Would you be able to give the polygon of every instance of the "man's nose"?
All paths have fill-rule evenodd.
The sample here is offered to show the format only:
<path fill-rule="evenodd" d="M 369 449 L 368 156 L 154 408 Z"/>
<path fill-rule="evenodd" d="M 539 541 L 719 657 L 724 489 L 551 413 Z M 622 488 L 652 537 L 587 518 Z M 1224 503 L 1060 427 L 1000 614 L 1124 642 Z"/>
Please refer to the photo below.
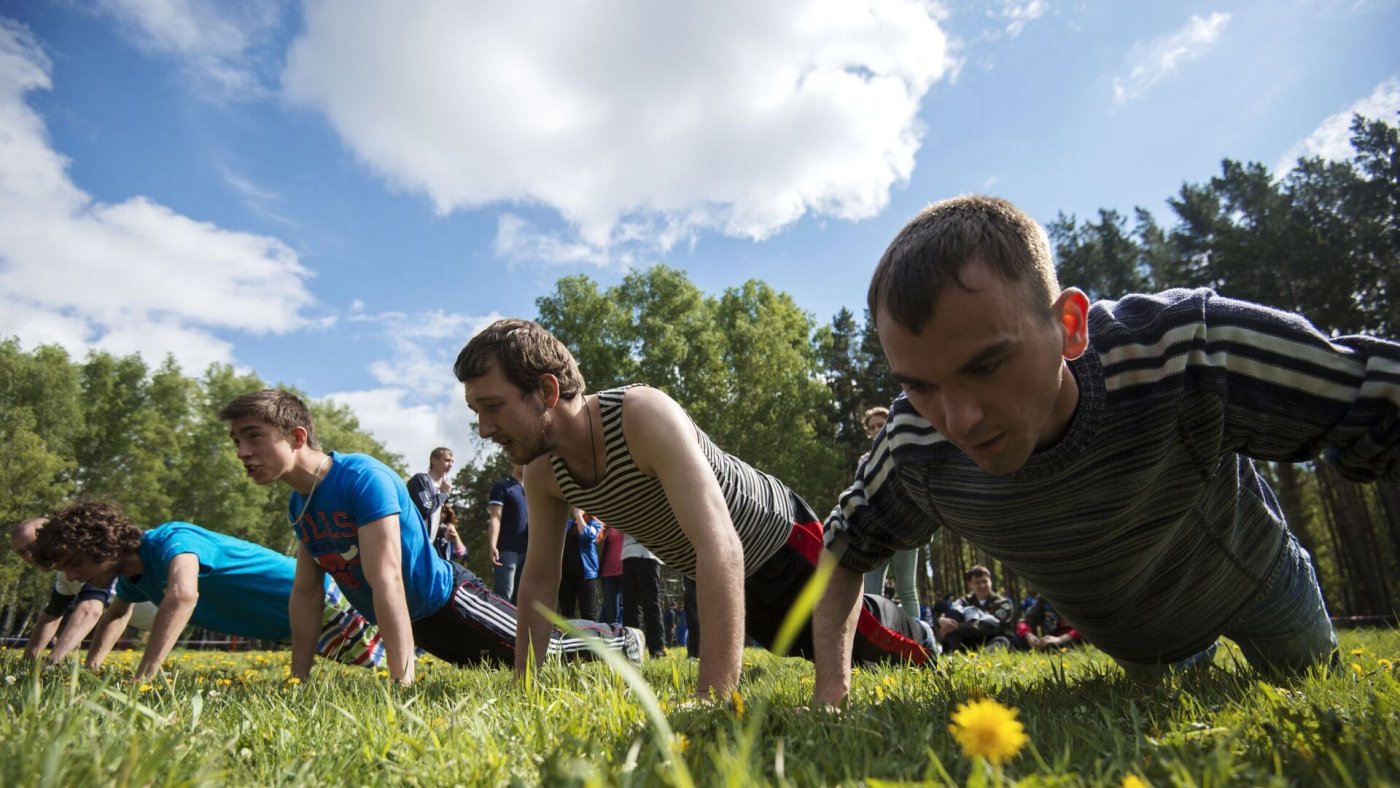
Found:
<path fill-rule="evenodd" d="M 958 440 L 966 440 L 976 438 L 975 432 L 983 417 L 983 412 L 977 399 L 964 392 L 949 389 L 945 389 L 941 396 L 946 429 L 950 436 Z"/>

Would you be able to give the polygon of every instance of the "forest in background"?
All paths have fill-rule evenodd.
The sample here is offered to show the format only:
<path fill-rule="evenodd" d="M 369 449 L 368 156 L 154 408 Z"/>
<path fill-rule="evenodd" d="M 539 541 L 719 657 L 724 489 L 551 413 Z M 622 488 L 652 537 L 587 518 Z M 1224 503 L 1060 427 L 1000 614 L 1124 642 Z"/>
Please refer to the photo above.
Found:
<path fill-rule="evenodd" d="M 640 380 L 667 391 L 721 447 L 785 481 L 822 513 L 833 505 L 867 446 L 859 416 L 868 406 L 887 405 L 896 394 L 868 313 L 841 312 L 821 324 L 786 295 L 756 279 L 708 296 L 677 269 L 659 265 L 633 271 L 614 287 L 602 288 L 587 275 L 564 277 L 538 303 L 538 320 L 574 350 L 591 391 Z M 1302 313 L 1326 333 L 1400 336 L 1400 306 L 1388 296 L 1400 278 L 1400 128 L 1389 122 L 1357 117 L 1352 126 L 1355 155 L 1347 161 L 1302 160 L 1281 178 L 1260 164 L 1223 161 L 1220 174 L 1203 183 L 1187 183 L 1167 203 L 1172 220 L 1164 225 L 1145 208 L 1134 208 L 1132 223 L 1115 209 L 1102 209 L 1091 219 L 1060 215 L 1048 227 L 1062 284 L 1078 286 L 1097 299 L 1174 287 L 1211 287 L 1219 293 Z M 287 552 L 292 547 L 282 485 L 259 488 L 246 478 L 215 412 L 232 397 L 266 384 L 221 365 L 191 378 L 169 359 L 153 371 L 140 357 L 92 353 L 79 362 L 52 345 L 25 351 L 11 338 L 0 342 L 0 517 L 7 526 L 84 496 L 114 500 L 141 524 L 181 519 Z M 1400 600 L 1400 484 L 1353 485 L 1319 462 L 1263 466 L 1296 533 L 1314 555 L 1333 615 L 1393 617 Z M 485 547 L 486 497 L 492 482 L 506 475 L 506 458 L 476 447 L 454 447 L 460 464 L 452 501 L 461 516 L 471 570 L 490 576 Z M 925 592 L 961 592 L 963 572 L 976 562 L 992 565 L 1000 587 L 1018 598 L 1024 590 L 1015 576 L 973 547 L 940 530 L 923 565 Z M 0 634 L 26 622 L 41 605 L 51 576 L 35 572 L 7 550 L 0 560 Z M 312 402 L 321 442 L 328 450 L 369 452 L 403 473 L 404 463 L 363 430 L 348 408 Z"/>

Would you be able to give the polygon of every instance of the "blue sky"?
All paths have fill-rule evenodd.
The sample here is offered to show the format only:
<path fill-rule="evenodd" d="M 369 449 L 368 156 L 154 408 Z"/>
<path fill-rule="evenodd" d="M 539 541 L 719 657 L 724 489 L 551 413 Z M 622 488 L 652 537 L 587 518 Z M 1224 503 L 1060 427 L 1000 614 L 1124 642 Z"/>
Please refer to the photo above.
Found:
<path fill-rule="evenodd" d="M 171 353 L 191 375 L 218 361 L 351 405 L 365 426 L 419 471 L 440 442 L 470 454 L 472 423 L 449 365 L 472 332 L 499 315 L 535 316 L 534 302 L 561 276 L 582 273 L 611 286 L 631 268 L 665 262 L 714 295 L 756 277 L 789 294 L 820 323 L 844 306 L 860 314 L 869 271 L 899 226 L 929 201 L 969 191 L 1008 197 L 1040 219 L 1143 205 L 1168 222 L 1165 200 L 1187 182 L 1208 180 L 1226 157 L 1285 168 L 1300 154 L 1347 157 L 1346 124 L 1353 111 L 1393 120 L 1400 107 L 1400 1 L 1137 2 L 835 0 L 774 2 L 507 4 L 445 1 L 61 0 L 0 3 L 0 336 L 17 336 L 24 347 L 57 342 L 78 357 L 92 349 L 141 354 L 153 365 Z"/>

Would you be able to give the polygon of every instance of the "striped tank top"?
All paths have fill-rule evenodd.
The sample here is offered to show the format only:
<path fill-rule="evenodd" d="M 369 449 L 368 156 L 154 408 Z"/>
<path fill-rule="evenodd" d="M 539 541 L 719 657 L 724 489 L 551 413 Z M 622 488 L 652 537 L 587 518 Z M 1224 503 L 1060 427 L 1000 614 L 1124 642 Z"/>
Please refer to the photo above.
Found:
<path fill-rule="evenodd" d="M 642 474 L 633 461 L 622 430 L 622 409 L 627 386 L 598 393 L 606 451 L 606 471 L 598 484 L 585 490 L 578 485 L 560 456 L 550 456 L 555 478 L 566 501 L 627 534 L 657 555 L 665 564 L 690 577 L 695 573 L 696 553 L 687 536 L 682 531 L 658 479 Z M 721 450 L 696 426 L 695 437 L 719 484 L 744 553 L 745 576 L 752 574 L 786 542 L 800 507 L 803 521 L 816 519 L 807 507 L 781 481 L 752 467 Z"/>

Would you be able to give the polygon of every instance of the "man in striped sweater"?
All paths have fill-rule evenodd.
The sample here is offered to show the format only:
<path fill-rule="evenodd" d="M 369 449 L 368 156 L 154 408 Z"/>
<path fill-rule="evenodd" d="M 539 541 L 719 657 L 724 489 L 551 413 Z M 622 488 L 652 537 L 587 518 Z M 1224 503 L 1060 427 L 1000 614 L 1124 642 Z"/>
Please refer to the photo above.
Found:
<path fill-rule="evenodd" d="M 498 443 L 514 462 L 523 465 L 531 544 L 519 589 L 519 623 L 515 653 L 517 673 L 528 671 L 530 646 L 544 642 L 550 624 L 538 606 L 551 607 L 560 582 L 563 533 L 559 526 L 571 506 L 583 509 L 635 539 L 676 570 L 696 580 L 702 631 L 697 695 L 726 697 L 738 684 L 745 633 L 772 648 L 781 624 L 813 572 L 822 547 L 820 520 L 807 504 L 781 481 L 720 450 L 673 399 L 657 389 L 634 385 L 586 396 L 584 380 L 570 351 L 544 328 L 527 320 L 499 320 L 472 338 L 456 360 L 453 373 L 465 384 L 466 403 L 477 413 L 479 434 Z M 884 598 L 868 596 L 854 620 L 860 632 L 853 653 L 860 661 L 891 660 L 929 662 L 935 650 L 931 631 Z M 809 656 L 815 653 L 809 625 L 798 636 L 792 650 Z"/>
<path fill-rule="evenodd" d="M 853 483 L 829 517 L 826 546 L 840 564 L 816 613 L 818 703 L 839 703 L 849 692 L 848 658 L 862 574 L 898 549 L 925 543 L 942 526 L 981 547 L 1038 589 L 1094 643 L 1136 677 L 1150 677 L 1208 655 L 1221 634 L 1238 643 L 1253 666 L 1297 670 L 1329 659 L 1336 641 L 1308 555 L 1288 529 L 1273 493 L 1255 469 L 1254 460 L 1305 461 L 1322 453 L 1352 480 L 1400 479 L 1400 345 L 1368 337 L 1327 338 L 1298 316 L 1222 297 L 1208 290 L 1177 290 L 1090 305 L 1081 290 L 1058 287 L 1045 231 L 1024 213 L 999 198 L 962 197 L 934 204 L 910 222 L 892 242 L 875 270 L 867 299 L 886 355 L 903 391 Z"/>

